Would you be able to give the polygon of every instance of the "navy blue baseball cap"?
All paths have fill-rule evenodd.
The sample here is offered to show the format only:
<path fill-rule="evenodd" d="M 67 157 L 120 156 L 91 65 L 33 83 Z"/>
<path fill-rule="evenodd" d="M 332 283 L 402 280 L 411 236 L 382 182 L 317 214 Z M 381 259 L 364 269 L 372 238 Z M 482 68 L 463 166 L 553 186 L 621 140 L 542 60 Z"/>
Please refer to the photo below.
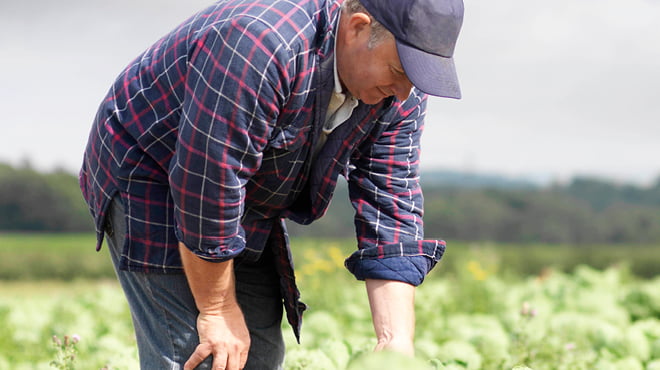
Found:
<path fill-rule="evenodd" d="M 460 99 L 461 94 L 453 57 L 455 46 L 463 21 L 464 6 L 462 0 L 359 0 L 362 4 L 373 17 L 394 35 L 400 60 L 406 74 L 415 87 L 428 94 L 436 96 Z"/>

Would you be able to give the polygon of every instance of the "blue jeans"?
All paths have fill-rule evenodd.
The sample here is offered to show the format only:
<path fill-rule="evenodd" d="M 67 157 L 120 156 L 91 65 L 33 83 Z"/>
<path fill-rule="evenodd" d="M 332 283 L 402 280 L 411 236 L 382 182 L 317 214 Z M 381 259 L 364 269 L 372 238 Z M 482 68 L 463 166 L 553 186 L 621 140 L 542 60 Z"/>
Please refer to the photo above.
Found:
<path fill-rule="evenodd" d="M 199 343 L 196 328 L 196 322 L 198 311 L 184 274 L 152 274 L 119 270 L 119 257 L 124 244 L 126 229 L 125 212 L 120 197 L 116 196 L 113 200 L 107 217 L 106 238 L 108 246 L 118 279 L 123 289 L 129 305 L 136 334 L 141 369 L 173 370 L 182 369 L 183 365 Z M 281 328 L 283 309 L 277 273 L 269 253 L 265 253 L 261 260 L 255 263 L 235 261 L 236 293 L 250 333 L 251 345 L 245 369 L 282 369 L 285 351 Z M 210 357 L 196 368 L 199 369 L 211 369 L 212 358 Z"/>

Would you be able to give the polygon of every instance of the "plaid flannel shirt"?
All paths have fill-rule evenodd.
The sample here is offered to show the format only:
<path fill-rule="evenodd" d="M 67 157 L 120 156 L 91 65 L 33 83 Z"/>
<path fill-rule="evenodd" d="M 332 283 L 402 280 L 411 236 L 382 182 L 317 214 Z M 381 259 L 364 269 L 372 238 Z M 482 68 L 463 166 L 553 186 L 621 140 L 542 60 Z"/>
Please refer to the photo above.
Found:
<path fill-rule="evenodd" d="M 332 132 L 316 157 L 312 156 L 334 83 L 332 58 L 340 1 L 229 0 L 218 2 L 190 18 L 145 51 L 122 71 L 103 101 L 93 123 L 80 175 L 82 191 L 94 218 L 98 237 L 97 249 L 101 247 L 107 206 L 115 194 L 121 196 L 127 212 L 127 237 L 119 268 L 134 271 L 165 273 L 182 272 L 178 246 L 179 240 L 205 260 L 222 261 L 237 257 L 255 261 L 266 246 L 275 251 L 287 316 L 298 337 L 304 305 L 299 301 L 284 218 L 307 225 L 325 213 L 340 174 L 348 178 L 351 200 L 356 210 L 357 251 L 346 260 L 346 267 L 360 279 L 377 278 L 397 279 L 417 285 L 444 254 L 444 241 L 423 240 L 422 195 L 418 179 L 419 143 L 426 106 L 426 96 L 415 90 L 405 102 L 390 98 L 377 105 L 358 104 L 350 119 Z"/>

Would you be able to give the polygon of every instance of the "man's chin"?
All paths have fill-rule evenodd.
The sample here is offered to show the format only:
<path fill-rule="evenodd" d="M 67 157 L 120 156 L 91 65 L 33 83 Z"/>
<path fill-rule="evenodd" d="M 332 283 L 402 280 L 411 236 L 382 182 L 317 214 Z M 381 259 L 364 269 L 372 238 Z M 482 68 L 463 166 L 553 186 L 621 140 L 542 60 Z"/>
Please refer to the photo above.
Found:
<path fill-rule="evenodd" d="M 383 96 L 377 97 L 373 97 L 369 96 L 371 97 L 366 97 L 362 99 L 358 98 L 362 103 L 369 105 L 373 105 L 378 104 L 383 101 L 386 97 L 381 97 Z"/>

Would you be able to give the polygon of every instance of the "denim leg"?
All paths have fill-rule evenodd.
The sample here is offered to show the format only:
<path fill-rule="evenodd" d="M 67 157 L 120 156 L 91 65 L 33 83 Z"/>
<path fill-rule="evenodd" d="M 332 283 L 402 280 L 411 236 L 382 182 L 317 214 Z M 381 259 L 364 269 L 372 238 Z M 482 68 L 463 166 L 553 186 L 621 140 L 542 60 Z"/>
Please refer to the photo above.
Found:
<path fill-rule="evenodd" d="M 279 283 L 279 277 L 274 266 L 272 253 L 268 250 L 256 264 L 243 263 L 239 260 L 235 262 L 236 286 L 237 298 L 250 331 L 251 345 L 247 363 L 245 369 L 282 369 L 285 353 L 285 347 L 281 327 L 281 322 L 283 315 L 283 306 Z"/>
<path fill-rule="evenodd" d="M 199 343 L 196 328 L 196 321 L 198 312 L 184 274 L 152 274 L 124 271 L 117 268 L 126 233 L 124 209 L 120 197 L 115 197 L 108 214 L 107 243 L 116 273 L 128 301 L 136 334 L 141 369 L 167 369 L 176 370 L 180 369 Z M 251 338 L 251 347 L 245 369 L 281 369 L 284 357 L 284 344 L 281 331 L 282 304 L 277 275 L 271 261 L 265 259 L 256 264 L 242 263 L 238 260 L 235 264 L 237 298 L 244 314 Z M 213 361 L 209 358 L 196 369 L 210 369 Z"/>
<path fill-rule="evenodd" d="M 107 243 L 115 270 L 128 302 L 136 335 L 141 369 L 166 369 L 177 370 L 183 368 L 183 364 L 194 350 L 198 342 L 196 327 L 197 310 L 184 274 L 150 274 L 118 270 L 120 255 L 124 245 L 126 232 L 124 209 L 119 197 L 114 197 L 108 214 Z M 211 369 L 211 360 L 207 359 L 199 369 Z"/>

